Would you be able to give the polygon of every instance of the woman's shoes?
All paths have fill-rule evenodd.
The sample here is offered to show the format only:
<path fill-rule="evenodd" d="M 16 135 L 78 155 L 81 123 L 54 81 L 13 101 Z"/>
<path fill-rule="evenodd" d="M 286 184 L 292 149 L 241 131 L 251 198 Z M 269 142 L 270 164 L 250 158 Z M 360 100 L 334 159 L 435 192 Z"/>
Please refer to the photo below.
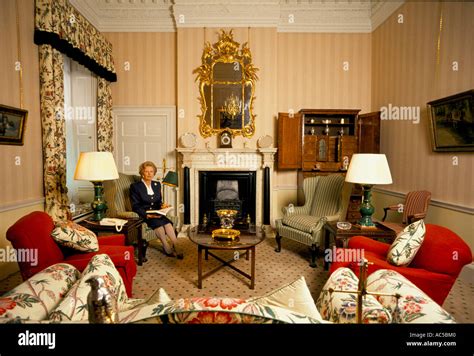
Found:
<path fill-rule="evenodd" d="M 175 257 L 180 260 L 184 258 L 184 257 L 183 253 L 177 253 L 176 251 L 170 252 L 172 253 L 167 253 L 165 250 L 164 253 L 167 257 Z"/>
<path fill-rule="evenodd" d="M 164 250 L 164 254 L 168 257 L 176 257 L 175 253 L 174 252 L 168 253 L 165 251 Z"/>

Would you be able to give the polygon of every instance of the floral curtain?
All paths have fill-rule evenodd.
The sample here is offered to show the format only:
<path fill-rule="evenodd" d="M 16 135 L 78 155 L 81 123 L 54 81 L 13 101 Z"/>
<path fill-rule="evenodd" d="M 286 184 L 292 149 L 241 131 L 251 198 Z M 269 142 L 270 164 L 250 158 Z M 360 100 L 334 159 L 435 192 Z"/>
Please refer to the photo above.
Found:
<path fill-rule="evenodd" d="M 111 87 L 109 82 L 102 78 L 98 78 L 97 114 L 97 147 L 98 151 L 106 151 L 113 152 L 113 128 L 112 105 Z"/>
<path fill-rule="evenodd" d="M 66 180 L 66 145 L 64 107 L 64 86 L 62 53 L 83 65 L 98 76 L 97 125 L 97 145 L 99 151 L 113 151 L 113 132 L 112 103 L 110 83 L 117 80 L 112 54 L 112 44 L 94 27 L 66 0 L 36 0 L 34 42 L 39 46 L 40 68 L 40 83 L 41 115 L 43 131 L 43 139 L 45 210 L 56 221 L 65 219 L 70 215 L 68 203 Z"/>
<path fill-rule="evenodd" d="M 56 221 L 66 219 L 69 213 L 66 180 L 66 144 L 64 110 L 64 91 L 63 68 L 63 57 L 61 53 L 53 48 L 49 45 L 39 45 L 40 87 L 40 109 L 42 122 L 43 142 L 43 156 L 45 207 L 45 211 Z"/>
<path fill-rule="evenodd" d="M 44 44 L 49 44 L 61 52 L 80 63 L 97 75 L 111 82 L 115 82 L 117 79 L 112 54 L 112 44 L 93 26 L 66 0 L 36 0 L 35 32 L 34 37 L 35 43 L 39 45 Z"/>

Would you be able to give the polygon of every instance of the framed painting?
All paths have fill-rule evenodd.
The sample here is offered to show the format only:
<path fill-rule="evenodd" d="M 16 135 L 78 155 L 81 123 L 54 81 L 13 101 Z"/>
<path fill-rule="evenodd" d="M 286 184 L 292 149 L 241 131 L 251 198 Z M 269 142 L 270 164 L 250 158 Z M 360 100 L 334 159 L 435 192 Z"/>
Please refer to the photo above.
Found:
<path fill-rule="evenodd" d="M 23 145 L 24 134 L 28 111 L 3 105 L 0 105 L 0 144 L 13 145 Z"/>
<path fill-rule="evenodd" d="M 427 103 L 430 117 L 432 150 L 438 152 L 461 152 L 474 151 L 474 90 L 471 90 L 444 98 L 432 101 Z"/>

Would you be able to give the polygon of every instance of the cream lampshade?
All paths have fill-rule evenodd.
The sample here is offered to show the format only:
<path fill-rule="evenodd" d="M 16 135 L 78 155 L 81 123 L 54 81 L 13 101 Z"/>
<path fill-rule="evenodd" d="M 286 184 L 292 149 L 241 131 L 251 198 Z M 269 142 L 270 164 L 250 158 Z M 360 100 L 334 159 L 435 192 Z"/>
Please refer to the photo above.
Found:
<path fill-rule="evenodd" d="M 360 220 L 361 227 L 371 227 L 375 226 L 371 217 L 374 211 L 374 208 L 370 201 L 372 186 L 376 184 L 392 184 L 392 179 L 386 156 L 383 154 L 353 154 L 346 176 L 346 181 L 352 183 L 357 183 L 362 185 L 364 190 L 364 195 L 360 210 L 362 217 Z"/>
<path fill-rule="evenodd" d="M 100 221 L 105 216 L 105 212 L 107 208 L 105 201 L 103 199 L 103 190 L 102 181 L 118 179 L 119 175 L 117 169 L 113 156 L 111 152 L 81 152 L 76 168 L 74 176 L 74 179 L 79 180 L 86 180 L 91 181 L 94 185 L 94 189 L 95 195 L 94 200 L 91 204 L 94 212 L 94 221 Z"/>

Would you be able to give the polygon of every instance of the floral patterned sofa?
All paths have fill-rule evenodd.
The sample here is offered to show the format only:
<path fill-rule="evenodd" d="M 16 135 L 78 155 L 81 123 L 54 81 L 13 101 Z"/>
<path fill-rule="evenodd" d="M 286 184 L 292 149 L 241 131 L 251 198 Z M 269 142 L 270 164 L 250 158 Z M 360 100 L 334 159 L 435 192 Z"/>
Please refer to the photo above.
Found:
<path fill-rule="evenodd" d="M 280 296 L 279 304 L 268 300 L 268 295 L 248 300 L 233 298 L 183 298 L 171 301 L 164 290 L 160 289 L 158 301 L 149 302 L 145 300 L 128 298 L 122 279 L 108 256 L 104 254 L 93 257 L 81 275 L 74 266 L 64 263 L 55 264 L 36 274 L 12 290 L 0 297 L 0 323 L 88 323 L 87 296 L 91 288 L 85 281 L 93 275 L 99 275 L 103 277 L 108 288 L 117 298 L 120 323 L 317 323 L 326 322 L 321 319 L 303 278 L 274 292 Z M 302 290 L 297 297 L 294 292 L 295 288 Z M 288 304 L 294 308 L 286 307 Z M 283 292 L 288 290 L 290 294 Z"/>
<path fill-rule="evenodd" d="M 102 276 L 108 288 L 117 298 L 120 323 L 160 323 L 222 324 L 245 323 L 253 324 L 294 323 L 314 324 L 323 323 L 355 323 L 355 294 L 329 292 L 329 288 L 350 290 L 357 287 L 357 278 L 352 271 L 343 267 L 331 275 L 315 304 L 303 277 L 279 288 L 263 296 L 247 299 L 210 297 L 206 298 L 183 298 L 171 300 L 163 289 L 159 290 L 158 299 L 148 300 L 128 298 L 122 279 L 108 255 L 102 254 L 93 257 L 81 275 L 74 266 L 64 263 L 55 264 L 36 274 L 0 298 L 0 323 L 88 323 L 87 296 L 91 288 L 85 281 L 93 275 Z M 391 297 L 367 297 L 364 302 L 363 315 L 363 323 L 417 322 L 426 323 L 450 323 L 454 322 L 451 316 L 416 287 L 395 271 L 381 270 L 371 275 L 368 280 L 368 289 L 382 293 L 391 293 L 395 290 L 402 295 L 398 302 Z"/>

